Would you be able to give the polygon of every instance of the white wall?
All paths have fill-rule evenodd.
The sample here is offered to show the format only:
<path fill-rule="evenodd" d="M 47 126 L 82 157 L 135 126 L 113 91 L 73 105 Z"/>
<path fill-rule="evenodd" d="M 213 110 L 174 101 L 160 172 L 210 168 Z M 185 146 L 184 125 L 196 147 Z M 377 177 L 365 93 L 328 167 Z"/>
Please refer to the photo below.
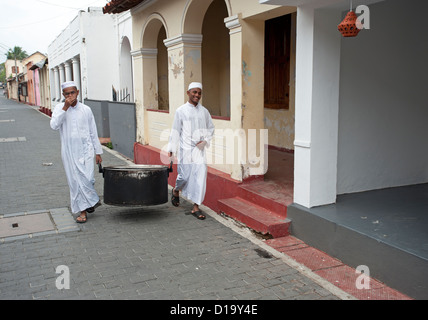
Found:
<path fill-rule="evenodd" d="M 410 7 L 407 0 L 390 0 L 370 6 L 371 21 L 371 29 L 361 31 L 357 38 L 342 39 L 341 54 L 338 162 L 338 173 L 337 186 L 339 194 L 404 185 L 428 182 L 428 148 L 426 143 L 428 136 L 428 105 L 427 101 L 428 45 L 426 34 L 426 13 L 428 9 L 428 0 L 413 0 Z"/>
<path fill-rule="evenodd" d="M 79 55 L 81 48 L 81 44 L 79 36 L 79 16 L 76 16 L 70 23 L 58 36 L 48 47 L 48 51 L 49 65 L 51 68 L 58 65 Z"/>
<path fill-rule="evenodd" d="M 112 100 L 112 86 L 119 88 L 118 50 L 117 31 L 115 23 L 115 15 L 105 14 L 90 14 L 82 12 L 81 15 L 80 31 L 81 37 L 84 41 L 80 58 L 81 66 L 82 88 L 84 88 L 82 95 L 83 98 L 98 100 Z"/>
<path fill-rule="evenodd" d="M 112 100 L 112 86 L 119 89 L 119 47 L 117 21 L 117 15 L 103 14 L 101 8 L 90 7 L 87 12 L 81 11 L 48 47 L 49 67 L 53 68 L 62 64 L 76 57 L 80 59 L 80 67 L 81 93 L 82 99 L 107 100 Z M 56 87 L 52 76 L 52 88 Z"/>

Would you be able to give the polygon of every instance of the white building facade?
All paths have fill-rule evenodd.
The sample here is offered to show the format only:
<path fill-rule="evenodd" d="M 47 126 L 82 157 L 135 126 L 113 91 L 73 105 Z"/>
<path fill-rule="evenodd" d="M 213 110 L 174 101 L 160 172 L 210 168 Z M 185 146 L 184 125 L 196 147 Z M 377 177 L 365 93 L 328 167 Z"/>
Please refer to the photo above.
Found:
<path fill-rule="evenodd" d="M 287 215 L 292 221 L 292 235 L 355 268 L 362 265 L 367 266 L 371 276 L 416 299 L 428 299 L 428 245 L 427 228 L 428 150 L 426 146 L 428 110 L 425 96 L 426 86 L 428 42 L 418 31 L 424 29 L 424 15 L 428 8 L 428 2 L 424 0 L 259 0 L 259 3 L 297 7 L 296 41 L 296 72 L 294 202 L 288 209 Z M 355 6 L 351 9 L 359 16 L 364 14 L 363 27 L 356 37 L 343 37 L 337 28 L 350 10 L 350 2 Z"/>
<path fill-rule="evenodd" d="M 412 1 L 412 8 L 403 0 L 366 0 L 354 1 L 354 9 L 361 4 L 369 9 L 366 23 L 370 22 L 370 29 L 362 29 L 356 38 L 343 38 L 336 28 L 350 9 L 350 0 L 259 0 L 261 4 L 297 6 L 296 77 L 295 154 L 294 202 L 307 208 L 335 203 L 337 195 L 393 187 L 424 183 L 428 182 L 428 149 L 422 146 L 428 131 L 425 120 L 428 116 L 428 109 L 420 107 L 424 104 L 423 78 L 428 66 L 423 57 L 427 50 L 427 42 L 413 37 L 414 31 L 421 27 L 417 12 L 422 12 L 428 7 L 425 1 Z"/>
<path fill-rule="evenodd" d="M 131 53 L 130 41 L 132 37 L 131 18 L 129 13 L 115 16 L 111 15 L 104 15 L 101 8 L 90 7 L 87 12 L 81 11 L 48 47 L 51 85 L 51 96 L 52 108 L 59 102 L 64 100 L 61 90 L 61 83 L 72 80 L 76 82 L 80 91 L 79 100 L 84 101 L 85 99 L 114 101 L 123 95 L 118 92 L 127 92 L 129 101 L 133 100 L 132 76 Z"/>

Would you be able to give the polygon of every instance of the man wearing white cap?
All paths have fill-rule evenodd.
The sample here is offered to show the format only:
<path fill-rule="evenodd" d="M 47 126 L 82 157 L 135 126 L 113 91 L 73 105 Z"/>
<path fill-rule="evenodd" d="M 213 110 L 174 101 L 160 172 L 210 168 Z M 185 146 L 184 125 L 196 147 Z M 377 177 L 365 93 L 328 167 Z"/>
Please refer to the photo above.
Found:
<path fill-rule="evenodd" d="M 51 128 L 60 131 L 61 147 L 61 154 L 70 190 L 71 209 L 72 213 L 80 213 L 76 220 L 79 224 L 87 221 L 87 212 L 93 212 L 95 207 L 100 204 L 99 199 L 94 187 L 94 157 L 96 153 L 96 163 L 102 163 L 101 153 L 103 153 L 101 145 L 98 138 L 97 130 L 92 110 L 87 106 L 79 102 L 77 98 L 79 93 L 76 85 L 73 81 L 65 82 L 61 85 L 66 102 L 57 105 L 54 110 L 50 123 Z"/>
<path fill-rule="evenodd" d="M 189 85 L 187 93 L 188 97 L 188 102 L 178 108 L 175 113 L 173 125 L 168 146 L 168 154 L 171 158 L 177 150 L 179 144 L 178 163 L 177 168 L 178 174 L 175 186 L 172 191 L 172 196 L 171 201 L 174 206 L 179 206 L 179 192 L 181 191 L 182 195 L 194 203 L 191 213 L 199 219 L 205 219 L 205 215 L 198 209 L 204 200 L 206 189 L 207 167 L 205 155 L 205 148 L 209 146 L 214 133 L 214 126 L 209 111 L 199 103 L 202 93 L 202 84 L 197 82 L 193 82 Z"/>

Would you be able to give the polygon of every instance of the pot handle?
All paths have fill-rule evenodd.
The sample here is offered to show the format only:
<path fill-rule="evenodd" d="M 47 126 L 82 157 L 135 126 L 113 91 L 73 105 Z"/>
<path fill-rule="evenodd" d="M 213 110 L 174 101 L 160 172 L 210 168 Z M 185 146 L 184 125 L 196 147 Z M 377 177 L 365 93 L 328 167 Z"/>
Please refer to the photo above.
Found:
<path fill-rule="evenodd" d="M 173 161 L 171 161 L 170 166 L 170 168 L 168 168 L 168 176 L 169 178 L 169 173 L 172 172 L 173 172 Z"/>
<path fill-rule="evenodd" d="M 103 174 L 103 179 L 104 177 L 104 169 L 101 164 L 102 163 L 98 163 L 99 170 L 100 171 L 98 172 Z"/>

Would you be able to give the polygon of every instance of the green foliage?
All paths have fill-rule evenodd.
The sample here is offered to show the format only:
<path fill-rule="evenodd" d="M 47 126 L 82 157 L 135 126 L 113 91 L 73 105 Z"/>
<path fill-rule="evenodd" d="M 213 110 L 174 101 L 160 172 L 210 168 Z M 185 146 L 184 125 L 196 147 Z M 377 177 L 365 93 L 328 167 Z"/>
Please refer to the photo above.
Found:
<path fill-rule="evenodd" d="M 0 65 L 0 82 L 4 83 L 5 81 L 6 83 L 6 75 L 5 64 L 3 63 L 1 64 Z"/>
<path fill-rule="evenodd" d="M 21 48 L 23 47 L 16 46 L 12 49 L 9 49 L 7 53 L 5 54 L 8 60 L 9 59 L 14 59 L 21 60 L 27 57 L 28 57 L 28 55 L 26 51 Z"/>

